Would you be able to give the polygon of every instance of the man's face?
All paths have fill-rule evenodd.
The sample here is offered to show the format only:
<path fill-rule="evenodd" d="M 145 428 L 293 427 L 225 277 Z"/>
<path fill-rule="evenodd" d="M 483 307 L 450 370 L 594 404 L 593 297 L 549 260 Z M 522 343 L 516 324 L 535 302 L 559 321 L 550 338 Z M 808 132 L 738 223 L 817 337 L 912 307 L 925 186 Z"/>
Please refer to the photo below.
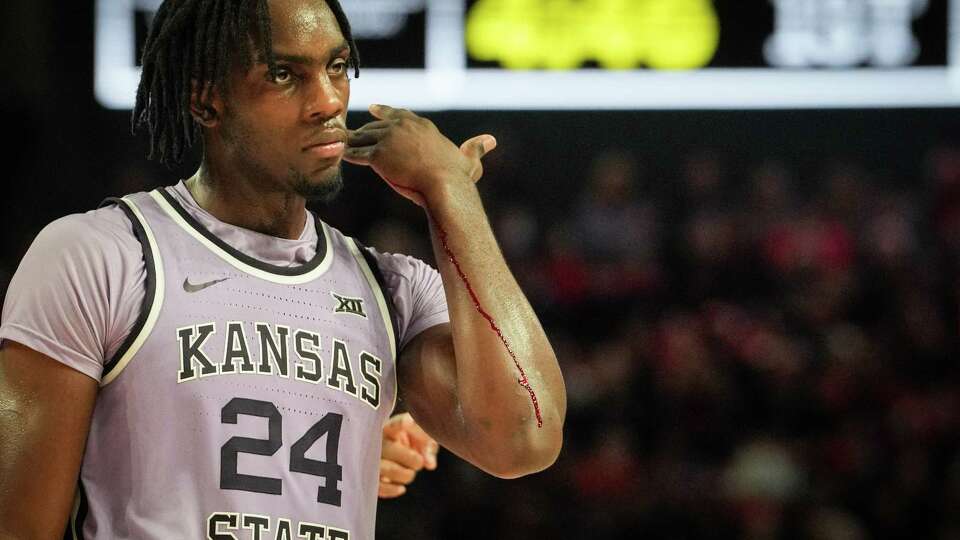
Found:
<path fill-rule="evenodd" d="M 224 99 L 220 132 L 230 168 L 242 174 L 256 177 L 258 181 L 280 191 L 297 193 L 310 200 L 331 200 L 342 185 L 340 169 L 346 136 L 346 115 L 349 96 L 348 62 L 350 50 L 333 13 L 323 0 L 270 0 L 273 50 L 277 66 L 276 76 L 272 77 L 263 58 L 256 59 L 250 69 L 236 68 L 230 76 L 228 91 Z"/>

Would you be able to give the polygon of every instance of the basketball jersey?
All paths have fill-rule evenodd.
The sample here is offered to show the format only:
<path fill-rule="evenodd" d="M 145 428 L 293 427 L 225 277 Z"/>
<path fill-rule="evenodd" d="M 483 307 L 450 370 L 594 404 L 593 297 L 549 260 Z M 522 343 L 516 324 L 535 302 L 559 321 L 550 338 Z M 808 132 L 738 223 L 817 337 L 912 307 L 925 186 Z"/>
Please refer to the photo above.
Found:
<path fill-rule="evenodd" d="M 78 494 L 66 533 L 67 538 L 104 539 L 369 539 L 374 537 L 382 427 L 393 408 L 396 395 L 396 332 L 377 266 L 354 240 L 317 220 L 318 244 L 314 259 L 295 268 L 267 265 L 233 249 L 196 222 L 165 188 L 115 200 L 129 217 L 143 249 L 147 272 L 147 294 L 139 320 L 116 355 L 105 365 L 80 474 Z"/>

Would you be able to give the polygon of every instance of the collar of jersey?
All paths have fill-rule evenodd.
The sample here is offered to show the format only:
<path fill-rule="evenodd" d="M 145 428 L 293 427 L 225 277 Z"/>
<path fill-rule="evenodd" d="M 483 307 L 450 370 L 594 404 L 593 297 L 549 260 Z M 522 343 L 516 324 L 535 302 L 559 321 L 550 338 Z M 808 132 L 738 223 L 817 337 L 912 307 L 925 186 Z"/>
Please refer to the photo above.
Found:
<path fill-rule="evenodd" d="M 332 261 L 331 236 L 325 224 L 314 215 L 318 237 L 315 256 L 306 264 L 295 267 L 286 267 L 274 265 L 258 260 L 234 248 L 212 233 L 200 223 L 164 188 L 151 191 L 150 195 L 167 215 L 179 226 L 219 257 L 239 270 L 265 280 L 281 284 L 302 284 L 317 278 L 328 269 Z"/>

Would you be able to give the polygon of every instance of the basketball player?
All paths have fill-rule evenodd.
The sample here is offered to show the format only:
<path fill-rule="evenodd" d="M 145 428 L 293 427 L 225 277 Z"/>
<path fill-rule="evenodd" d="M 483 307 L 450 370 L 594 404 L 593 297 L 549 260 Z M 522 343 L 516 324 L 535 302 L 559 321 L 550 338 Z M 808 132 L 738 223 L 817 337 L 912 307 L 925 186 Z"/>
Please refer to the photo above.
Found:
<path fill-rule="evenodd" d="M 0 359 L 0 538 L 77 538 L 100 539 L 370 539 L 374 533 L 382 429 L 398 397 L 425 431 L 447 449 L 493 475 L 509 479 L 544 469 L 555 460 L 561 444 L 566 395 L 555 356 L 537 318 L 501 257 L 474 184 L 481 172 L 481 156 L 496 144 L 485 134 L 456 147 L 428 121 L 409 112 L 384 106 L 370 108 L 376 120 L 351 132 L 345 126 L 350 82 L 359 60 L 346 18 L 335 0 L 166 0 L 158 10 L 147 40 L 134 120 L 150 131 L 152 155 L 173 164 L 198 140 L 204 149 L 200 168 L 192 178 L 169 187 L 116 199 L 98 210 L 59 219 L 41 232 L 22 261 L 4 302 Z M 305 210 L 306 200 L 330 200 L 341 185 L 341 161 L 371 167 L 393 190 L 425 209 L 440 274 L 418 260 L 369 250 Z"/>

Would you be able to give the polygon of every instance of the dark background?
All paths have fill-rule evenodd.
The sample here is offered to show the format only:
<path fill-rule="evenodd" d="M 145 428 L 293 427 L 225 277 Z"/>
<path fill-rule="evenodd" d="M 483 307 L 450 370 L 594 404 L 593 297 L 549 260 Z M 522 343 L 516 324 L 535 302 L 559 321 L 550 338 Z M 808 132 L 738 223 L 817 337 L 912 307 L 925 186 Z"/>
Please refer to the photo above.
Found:
<path fill-rule="evenodd" d="M 453 112 L 428 114 L 455 142 L 484 131 L 496 134 L 501 146 L 485 160 L 484 199 L 509 261 L 548 328 L 565 373 L 570 399 L 565 448 L 558 463 L 546 473 L 510 482 L 491 479 L 446 453 L 437 472 L 422 474 L 407 496 L 380 505 L 381 538 L 781 538 L 785 539 L 960 538 L 960 465 L 957 351 L 960 230 L 960 115 L 956 109 L 779 111 Z M 5 185 L 0 204 L 0 291 L 40 227 L 60 216 L 93 208 L 105 197 L 174 182 L 193 173 L 192 164 L 172 172 L 145 160 L 145 140 L 129 135 L 129 114 L 97 106 L 92 93 L 93 19 L 92 1 L 5 3 L 0 13 Z M 345 193 L 335 205 L 317 210 L 324 219 L 373 245 L 430 258 L 421 212 L 394 195 L 368 172 L 347 165 Z M 733 44 L 724 36 L 715 65 L 756 65 L 766 2 L 759 2 Z M 944 3 L 934 3 L 919 24 L 933 41 L 943 40 Z M 944 49 L 925 48 L 920 64 L 942 64 Z M 719 1 L 718 10 L 736 18 L 738 2 Z M 377 65 L 380 49 L 372 46 L 363 55 Z M 350 114 L 351 127 L 366 121 L 365 114 Z"/>

